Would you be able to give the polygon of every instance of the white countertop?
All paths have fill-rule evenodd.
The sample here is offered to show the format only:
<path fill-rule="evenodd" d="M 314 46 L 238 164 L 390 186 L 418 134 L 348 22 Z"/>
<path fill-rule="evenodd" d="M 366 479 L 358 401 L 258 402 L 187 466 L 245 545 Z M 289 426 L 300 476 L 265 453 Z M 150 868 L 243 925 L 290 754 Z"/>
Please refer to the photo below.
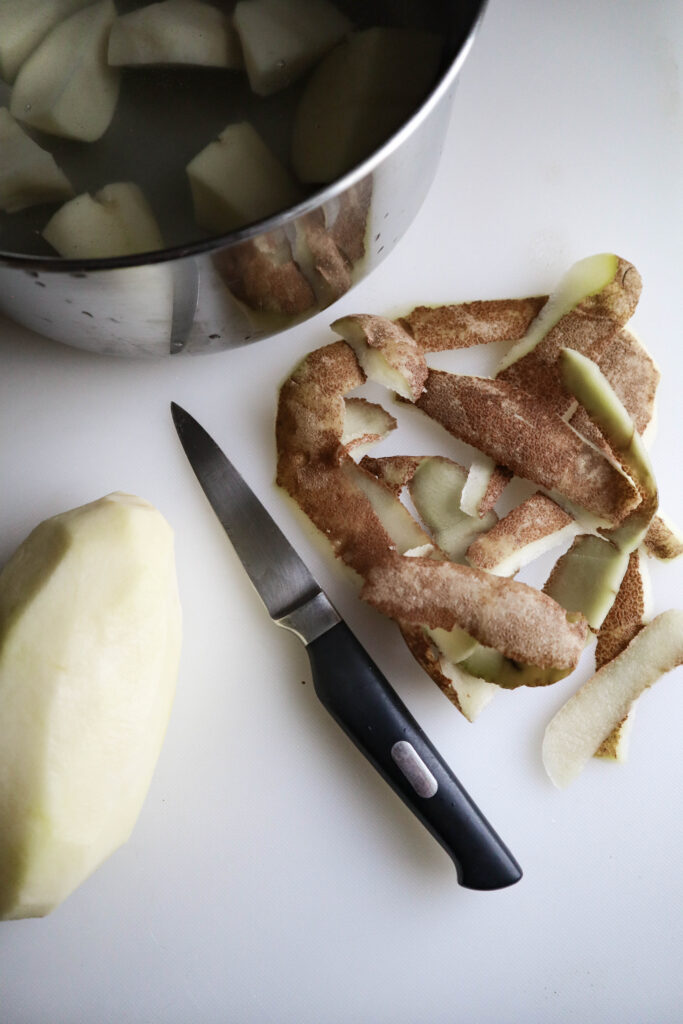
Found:
<path fill-rule="evenodd" d="M 149 797 L 131 840 L 49 918 L 0 925 L 0 1018 L 4 1024 L 211 1024 L 219 1022 L 297 1024 L 518 1024 L 595 1021 L 605 1024 L 675 1024 L 683 1001 L 682 673 L 671 673 L 640 701 L 627 765 L 592 763 L 569 789 L 557 792 L 544 774 L 539 749 L 545 724 L 587 671 L 547 689 L 502 692 L 472 726 L 454 710 L 401 646 L 394 627 L 361 605 L 350 583 L 305 520 L 274 486 L 273 415 L 278 384 L 303 353 L 332 339 L 327 313 L 285 335 L 226 354 L 149 363 L 118 361 L 68 349 L 0 321 L 0 562 L 41 518 L 121 488 L 154 502 L 174 525 L 186 633 L 176 703 Z M 645 285 L 633 325 L 660 365 L 659 428 L 652 451 L 665 512 L 683 523 L 679 436 L 682 373 L 683 169 L 680 62 L 683 22 L 679 0 L 550 3 L 493 0 L 461 78 L 449 136 L 434 186 L 414 226 L 374 275 L 342 300 L 334 312 L 384 312 L 412 304 L 539 293 L 551 289 L 574 259 L 609 249 L 636 263 Z M 185 405 L 213 433 L 275 516 L 419 721 L 519 859 L 526 877 L 510 890 L 481 894 L 458 888 L 452 863 L 343 736 L 313 696 L 305 652 L 292 637 L 270 625 L 184 460 L 169 417 L 169 400 Z M 681 566 L 650 563 L 656 611 L 681 604 Z M 411 427 L 384 450 L 411 451 Z M 462 354 L 449 364 L 467 372 L 475 357 Z"/>

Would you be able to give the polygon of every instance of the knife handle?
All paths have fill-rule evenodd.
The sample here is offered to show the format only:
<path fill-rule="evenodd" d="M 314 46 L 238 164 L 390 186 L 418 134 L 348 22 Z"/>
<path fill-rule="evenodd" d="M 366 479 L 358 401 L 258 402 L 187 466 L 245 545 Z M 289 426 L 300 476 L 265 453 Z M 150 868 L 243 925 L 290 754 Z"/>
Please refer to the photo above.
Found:
<path fill-rule="evenodd" d="M 373 661 L 345 623 L 340 622 L 307 645 L 315 691 L 324 706 L 350 738 L 453 859 L 459 884 L 470 889 L 491 890 L 512 885 L 522 877 L 522 871 L 515 859 L 476 806 Z"/>

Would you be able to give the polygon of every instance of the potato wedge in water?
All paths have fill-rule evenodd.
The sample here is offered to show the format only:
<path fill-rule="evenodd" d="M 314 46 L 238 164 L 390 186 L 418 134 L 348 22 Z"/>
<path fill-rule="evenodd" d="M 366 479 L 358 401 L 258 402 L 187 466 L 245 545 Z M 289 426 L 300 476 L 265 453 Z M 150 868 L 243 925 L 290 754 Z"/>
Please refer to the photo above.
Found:
<path fill-rule="evenodd" d="M 232 69 L 240 69 L 243 65 L 241 46 L 231 20 L 227 13 L 201 0 L 163 0 L 149 4 L 116 18 L 112 26 L 108 42 L 107 60 L 113 66 L 156 65 L 191 65 Z"/>
<path fill-rule="evenodd" d="M 50 912 L 128 838 L 140 813 L 161 747 L 173 699 L 180 652 L 181 622 L 171 528 L 154 507 L 131 495 L 115 494 L 45 521 L 25 540 L 0 575 L 0 919 L 42 916 Z"/>
<path fill-rule="evenodd" d="M 88 4 L 92 0 L 4 0 L 0 5 L 0 77 L 10 84 L 14 81 L 22 65 L 44 38 L 58 23 Z"/>
<path fill-rule="evenodd" d="M 191 160 L 186 169 L 192 194 L 196 223 L 207 231 L 217 234 L 232 231 L 294 205 L 302 196 L 301 190 L 283 164 L 273 155 L 254 128 L 247 121 L 229 125 L 220 133 L 217 140 L 211 142 Z"/>
<path fill-rule="evenodd" d="M 332 182 L 366 158 L 392 135 L 425 97 L 437 75 L 442 47 L 442 40 L 432 33 L 396 28 L 373 27 L 350 35 L 324 57 L 313 72 L 299 101 L 292 134 L 292 164 L 299 180 L 312 184 Z"/>
<path fill-rule="evenodd" d="M 683 611 L 671 610 L 658 615 L 640 631 L 623 651 L 600 669 L 558 711 L 545 730 L 542 753 L 544 766 L 553 783 L 560 788 L 565 787 L 578 776 L 604 739 L 627 714 L 633 702 L 663 675 L 683 663 Z"/>
<path fill-rule="evenodd" d="M 61 256 L 68 258 L 102 258 L 129 255 L 163 248 L 163 240 L 152 210 L 140 188 L 134 183 L 122 182 L 107 185 L 93 197 L 86 193 L 76 197 L 65 204 L 55 213 L 43 230 L 43 236 Z"/>
<path fill-rule="evenodd" d="M 100 0 L 85 7 L 58 24 L 43 40 L 21 68 L 12 92 L 10 110 L 16 118 L 46 133 L 86 142 L 94 142 L 103 135 L 111 123 L 119 96 L 120 72 L 107 64 L 106 49 L 110 30 L 116 16 L 113 0 Z"/>
<path fill-rule="evenodd" d="M 352 22 L 328 0 L 240 0 L 233 11 L 233 22 L 240 39 L 251 89 L 260 96 L 266 96 L 285 88 L 298 79 L 344 37 L 352 28 Z"/>
<path fill-rule="evenodd" d="M 65 200 L 75 193 L 65 173 L 58 166 L 53 156 L 37 144 L 21 127 L 5 107 L 0 107 L 0 209 L 12 214 L 31 206 Z"/>

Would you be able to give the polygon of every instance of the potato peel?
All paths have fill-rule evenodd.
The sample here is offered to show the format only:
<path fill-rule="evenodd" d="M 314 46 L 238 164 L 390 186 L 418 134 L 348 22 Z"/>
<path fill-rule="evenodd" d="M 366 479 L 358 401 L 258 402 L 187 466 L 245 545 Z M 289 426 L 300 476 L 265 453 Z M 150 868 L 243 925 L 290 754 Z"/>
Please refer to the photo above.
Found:
<path fill-rule="evenodd" d="M 683 611 L 669 610 L 658 615 L 640 631 L 623 651 L 600 669 L 560 708 L 545 730 L 542 752 L 544 766 L 550 778 L 559 789 L 565 787 L 578 776 L 604 739 L 627 714 L 634 700 L 664 674 L 683 663 Z"/>
<path fill-rule="evenodd" d="M 472 542 L 466 553 L 467 561 L 473 566 L 503 576 L 513 576 L 524 566 L 554 546 L 558 546 L 576 534 L 579 528 L 574 518 L 566 513 L 559 505 L 539 491 L 512 510 L 489 530 Z"/>
<path fill-rule="evenodd" d="M 515 341 L 522 337 L 547 301 L 547 296 L 537 296 L 520 299 L 489 300 L 430 306 L 418 306 L 396 321 L 409 332 L 425 352 L 433 352 L 458 349 L 504 341 Z"/>
<path fill-rule="evenodd" d="M 357 314 L 343 317 L 333 322 L 331 326 L 335 333 L 341 335 L 354 350 L 361 366 L 369 378 L 387 387 L 409 401 L 415 401 L 422 392 L 428 371 L 423 352 L 411 336 L 401 326 L 386 318 L 372 315 Z"/>
<path fill-rule="evenodd" d="M 389 617 L 412 624 L 449 630 L 457 626 L 485 645 L 496 649 L 510 659 L 544 668 L 570 669 L 575 666 L 585 645 L 587 625 L 583 619 L 571 622 L 557 603 L 532 587 L 451 562 L 420 558 L 407 560 L 394 558 L 373 567 L 366 576 L 361 597 Z"/>
<path fill-rule="evenodd" d="M 564 496 L 611 524 L 617 524 L 641 499 L 630 480 L 605 457 L 582 440 L 560 416 L 546 409 L 525 392 L 506 381 L 455 374 L 430 369 L 424 392 L 415 404 L 457 438 L 476 447 L 498 463 L 506 466 L 517 475 Z"/>

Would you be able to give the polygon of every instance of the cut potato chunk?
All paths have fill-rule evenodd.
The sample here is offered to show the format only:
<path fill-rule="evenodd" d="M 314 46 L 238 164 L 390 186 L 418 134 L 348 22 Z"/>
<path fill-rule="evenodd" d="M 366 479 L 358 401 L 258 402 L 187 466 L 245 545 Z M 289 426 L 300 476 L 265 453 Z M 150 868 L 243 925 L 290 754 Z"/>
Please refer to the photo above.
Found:
<path fill-rule="evenodd" d="M 109 33 L 117 12 L 112 0 L 100 0 L 69 16 L 49 33 L 21 68 L 12 92 L 10 109 L 13 116 L 35 128 L 50 134 L 92 143 L 103 135 L 111 123 L 118 99 L 120 75 L 118 71 L 107 64 L 106 51 Z"/>
<path fill-rule="evenodd" d="M 169 65 L 194 65 L 237 69 L 243 66 L 241 46 L 228 14 L 201 0 L 164 0 L 144 6 L 117 18 L 113 23 L 108 45 L 108 63 L 115 66 L 164 64 Z"/>
<path fill-rule="evenodd" d="M 516 341 L 523 337 L 547 301 L 547 295 L 520 299 L 484 300 L 454 304 L 416 307 L 397 321 L 408 330 L 425 353 L 457 349 L 504 341 Z"/>
<path fill-rule="evenodd" d="M 23 63 L 48 33 L 61 21 L 88 4 L 92 0 L 3 0 L 0 4 L 0 77 L 9 83 L 13 82 Z"/>
<path fill-rule="evenodd" d="M 543 743 L 543 762 L 548 775 L 556 786 L 565 787 L 578 776 L 604 739 L 627 714 L 633 702 L 662 675 L 683 663 L 683 611 L 671 610 L 658 615 L 640 631 L 623 651 L 599 670 L 557 713 L 546 728 Z"/>
<path fill-rule="evenodd" d="M 475 537 L 483 531 L 491 529 L 497 521 L 496 513 L 490 512 L 483 517 L 471 517 L 461 509 L 461 495 L 467 476 L 467 471 L 447 457 L 434 456 L 422 458 L 409 483 L 409 491 L 418 514 L 429 530 L 438 546 L 454 562 L 463 562 L 465 553 Z"/>
<path fill-rule="evenodd" d="M 354 455 L 365 452 L 372 446 L 386 437 L 397 425 L 396 419 L 381 406 L 358 397 L 347 398 L 345 400 L 345 414 L 341 442 L 349 451 L 353 451 Z"/>
<path fill-rule="evenodd" d="M 541 555 L 575 536 L 579 528 L 575 520 L 549 498 L 537 491 L 509 513 L 484 534 L 472 542 L 466 553 L 467 561 L 473 566 L 503 576 L 513 576 L 525 565 Z"/>
<path fill-rule="evenodd" d="M 411 401 L 415 401 L 421 393 L 428 374 L 428 368 L 421 350 L 410 335 L 401 327 L 387 318 L 371 315 L 357 314 L 344 316 L 331 324 L 332 330 L 343 337 L 353 349 L 368 378 L 384 386 Z"/>
<path fill-rule="evenodd" d="M 163 249 L 163 240 L 152 211 L 141 189 L 135 183 L 124 182 L 107 185 L 93 197 L 86 193 L 76 197 L 65 204 L 55 213 L 43 230 L 43 237 L 65 258 L 104 258 L 129 255 Z"/>
<path fill-rule="evenodd" d="M 533 394 L 539 402 L 562 415 L 571 407 L 571 399 L 565 391 L 556 364 L 561 348 L 574 348 L 595 359 L 631 316 L 637 304 L 641 290 L 641 278 L 633 265 L 613 254 L 599 254 L 579 261 L 572 267 L 543 308 L 525 336 L 513 346 L 499 366 L 497 376 L 516 384 Z"/>
<path fill-rule="evenodd" d="M 194 206 L 195 218 L 199 226 L 210 232 L 218 234 L 234 230 L 267 217 L 298 202 L 301 197 L 301 191 L 286 168 L 274 156 L 253 127 L 246 121 L 228 126 L 188 164 L 186 169 L 190 184 Z"/>
<path fill-rule="evenodd" d="M 530 586 L 455 563 L 422 558 L 406 559 L 395 557 L 373 567 L 367 576 L 360 596 L 385 614 L 402 622 L 448 630 L 458 627 L 487 647 L 491 647 L 513 660 L 543 668 L 571 669 L 575 666 L 584 647 L 587 629 L 585 620 L 569 621 L 565 612 L 557 603 Z"/>
<path fill-rule="evenodd" d="M 453 374 L 430 369 L 423 393 L 415 404 L 459 439 L 474 446 L 518 475 L 569 499 L 610 524 L 617 523 L 641 501 L 638 492 L 629 479 L 602 454 L 583 441 L 559 415 L 547 409 L 526 392 L 507 381 Z"/>
<path fill-rule="evenodd" d="M 128 838 L 142 808 L 163 739 L 174 694 L 181 642 L 181 623 L 171 529 L 156 508 L 130 495 L 115 494 L 43 522 L 21 545 L 0 576 L 0 919 L 44 916 L 69 895 L 97 866 Z"/>
<path fill-rule="evenodd" d="M 52 154 L 41 148 L 20 126 L 5 107 L 0 107 L 0 209 L 12 214 L 28 207 L 67 199 L 74 194 L 70 181 L 57 164 Z"/>
<path fill-rule="evenodd" d="M 286 87 L 299 78 L 345 36 L 353 28 L 349 19 L 327 0 L 242 0 L 236 5 L 233 15 L 234 26 L 240 38 L 247 72 L 252 90 L 259 95 L 266 96 Z"/>
<path fill-rule="evenodd" d="M 292 140 L 292 163 L 299 180 L 308 183 L 332 182 L 370 155 L 400 127 L 425 97 L 437 74 L 442 47 L 439 37 L 431 33 L 395 28 L 375 27 L 351 34 L 323 59 L 313 73 L 300 100 L 295 117 Z"/>

